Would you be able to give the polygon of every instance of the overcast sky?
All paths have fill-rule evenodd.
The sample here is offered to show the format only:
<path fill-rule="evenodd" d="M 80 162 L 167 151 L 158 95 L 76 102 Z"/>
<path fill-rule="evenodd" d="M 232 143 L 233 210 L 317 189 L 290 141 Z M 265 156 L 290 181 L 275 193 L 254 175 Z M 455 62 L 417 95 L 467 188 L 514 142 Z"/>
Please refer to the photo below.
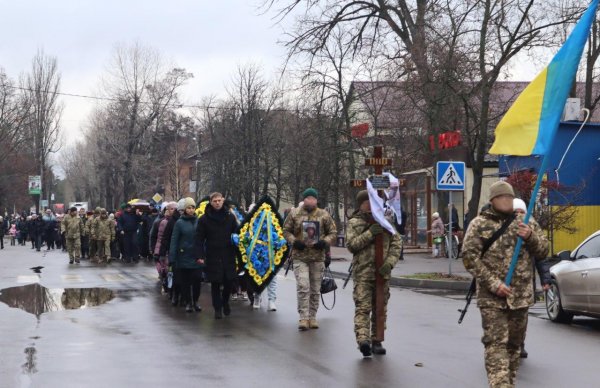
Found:
<path fill-rule="evenodd" d="M 283 28 L 273 20 L 274 12 L 263 14 L 258 8 L 261 0 L 52 0 L 0 0 L 0 65 L 10 77 L 16 80 L 21 73 L 30 69 L 32 57 L 42 48 L 46 54 L 57 57 L 62 79 L 61 92 L 78 94 L 95 94 L 116 44 L 130 45 L 137 42 L 158 50 L 168 61 L 193 73 L 194 77 L 182 91 L 182 100 L 187 104 L 198 103 L 202 96 L 212 95 L 223 96 L 226 84 L 230 81 L 237 65 L 251 62 L 263 65 L 267 79 L 278 70 L 284 59 L 285 50 L 278 42 L 282 37 Z M 73 142 L 85 125 L 94 101 L 72 97 L 62 97 L 65 107 L 62 124 L 68 142 Z"/>
<path fill-rule="evenodd" d="M 46 54 L 57 57 L 62 79 L 61 92 L 94 96 L 116 45 L 130 45 L 137 42 L 158 50 L 168 61 L 193 73 L 194 77 L 182 91 L 182 101 L 186 104 L 198 104 L 203 96 L 213 95 L 224 96 L 226 84 L 230 81 L 237 65 L 251 62 L 261 64 L 266 78 L 273 78 L 285 58 L 285 48 L 277 42 L 283 39 L 283 28 L 289 29 L 293 22 L 291 18 L 284 20 L 284 27 L 274 21 L 275 11 L 263 15 L 258 8 L 262 0 L 17 0 L 0 0 L 0 65 L 10 77 L 16 80 L 21 73 L 30 69 L 32 57 L 42 48 Z M 65 109 L 61 124 L 68 143 L 75 143 L 85 126 L 94 101 L 72 97 L 62 97 Z M 534 73 L 517 71 L 514 75 L 516 79 L 531 79 Z"/>

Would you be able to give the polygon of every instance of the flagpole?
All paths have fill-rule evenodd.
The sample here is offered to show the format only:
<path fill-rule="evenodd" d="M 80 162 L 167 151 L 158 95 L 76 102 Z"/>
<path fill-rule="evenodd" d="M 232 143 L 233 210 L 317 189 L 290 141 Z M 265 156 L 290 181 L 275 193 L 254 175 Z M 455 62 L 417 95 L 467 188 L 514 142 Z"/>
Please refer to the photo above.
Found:
<path fill-rule="evenodd" d="M 549 152 L 543 157 L 541 165 L 538 171 L 537 179 L 531 195 L 526 214 L 523 223 L 528 224 L 530 218 L 533 212 L 535 206 L 535 202 L 542 183 L 545 172 L 549 163 Z M 508 272 L 505 279 L 505 284 L 509 287 L 512 280 L 513 273 L 517 263 L 519 254 L 523 243 L 523 239 L 519 236 L 513 254 Z M 549 149 L 552 149 L 552 143 L 554 143 L 554 139 L 552 139 Z"/>

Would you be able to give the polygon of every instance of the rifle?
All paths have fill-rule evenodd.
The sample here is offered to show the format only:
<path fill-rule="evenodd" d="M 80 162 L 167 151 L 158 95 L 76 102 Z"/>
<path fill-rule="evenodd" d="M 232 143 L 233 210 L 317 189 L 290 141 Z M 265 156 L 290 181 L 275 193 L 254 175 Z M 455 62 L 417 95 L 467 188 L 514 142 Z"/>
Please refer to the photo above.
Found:
<path fill-rule="evenodd" d="M 458 309 L 458 311 L 462 313 L 461 314 L 458 321 L 458 324 L 461 324 L 467 312 L 467 310 L 475 293 L 476 289 L 476 281 L 474 278 L 471 283 L 468 291 L 465 298 L 466 300 L 466 304 L 464 308 L 462 309 Z"/>
<path fill-rule="evenodd" d="M 292 250 L 291 248 L 290 253 L 288 256 L 287 265 L 286 263 L 286 268 L 285 272 L 284 277 L 287 277 L 287 275 L 293 263 L 293 248 Z"/>
<path fill-rule="evenodd" d="M 343 289 L 345 289 L 348 283 L 353 271 L 353 264 L 351 263 L 348 270 L 348 274 L 344 281 L 343 285 Z"/>
<path fill-rule="evenodd" d="M 515 214 L 514 213 L 507 218 L 498 230 L 496 230 L 488 240 L 484 242 L 480 256 L 481 259 L 491 246 L 506 230 L 515 218 Z M 468 307 L 471 302 L 472 298 L 476 291 L 476 281 L 474 277 L 468 291 L 466 295 L 466 304 L 464 309 L 458 309 L 461 314 L 457 323 L 460 324 L 466 314 Z"/>

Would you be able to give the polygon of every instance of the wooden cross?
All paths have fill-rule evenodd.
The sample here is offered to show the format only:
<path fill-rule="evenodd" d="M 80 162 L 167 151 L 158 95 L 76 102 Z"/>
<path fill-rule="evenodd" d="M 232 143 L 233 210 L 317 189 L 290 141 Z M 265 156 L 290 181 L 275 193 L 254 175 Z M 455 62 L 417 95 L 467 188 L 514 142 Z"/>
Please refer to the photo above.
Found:
<path fill-rule="evenodd" d="M 376 341 L 384 341 L 385 318 L 383 313 L 385 302 L 384 285 L 385 281 L 379 273 L 379 269 L 383 264 L 384 260 L 383 253 L 383 234 L 381 233 L 375 237 L 375 265 L 376 269 L 375 273 L 376 277 L 375 305 L 376 323 Z M 365 159 L 365 166 L 374 167 L 375 177 L 381 176 L 383 172 L 383 167 L 392 165 L 392 159 L 383 157 L 383 146 L 374 146 L 373 157 Z M 351 187 L 366 189 L 366 180 L 355 180 L 350 181 Z M 383 190 L 378 190 L 378 195 L 383 198 L 384 194 Z M 372 223 L 376 223 L 373 219 Z"/>

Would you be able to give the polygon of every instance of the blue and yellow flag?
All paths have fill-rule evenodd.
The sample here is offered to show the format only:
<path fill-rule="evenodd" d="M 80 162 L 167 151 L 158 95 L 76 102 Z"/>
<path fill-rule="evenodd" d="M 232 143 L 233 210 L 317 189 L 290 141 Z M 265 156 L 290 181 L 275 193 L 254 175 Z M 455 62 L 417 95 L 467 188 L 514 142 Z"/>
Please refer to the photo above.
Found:
<path fill-rule="evenodd" d="M 549 64 L 523 91 L 504 116 L 496 128 L 495 133 L 495 141 L 489 153 L 494 154 L 519 155 L 546 155 L 549 151 L 554 137 L 570 90 L 574 81 L 583 50 L 587 40 L 591 26 L 595 18 L 598 0 L 593 0 L 589 7 L 583 15 L 564 44 Z"/>

